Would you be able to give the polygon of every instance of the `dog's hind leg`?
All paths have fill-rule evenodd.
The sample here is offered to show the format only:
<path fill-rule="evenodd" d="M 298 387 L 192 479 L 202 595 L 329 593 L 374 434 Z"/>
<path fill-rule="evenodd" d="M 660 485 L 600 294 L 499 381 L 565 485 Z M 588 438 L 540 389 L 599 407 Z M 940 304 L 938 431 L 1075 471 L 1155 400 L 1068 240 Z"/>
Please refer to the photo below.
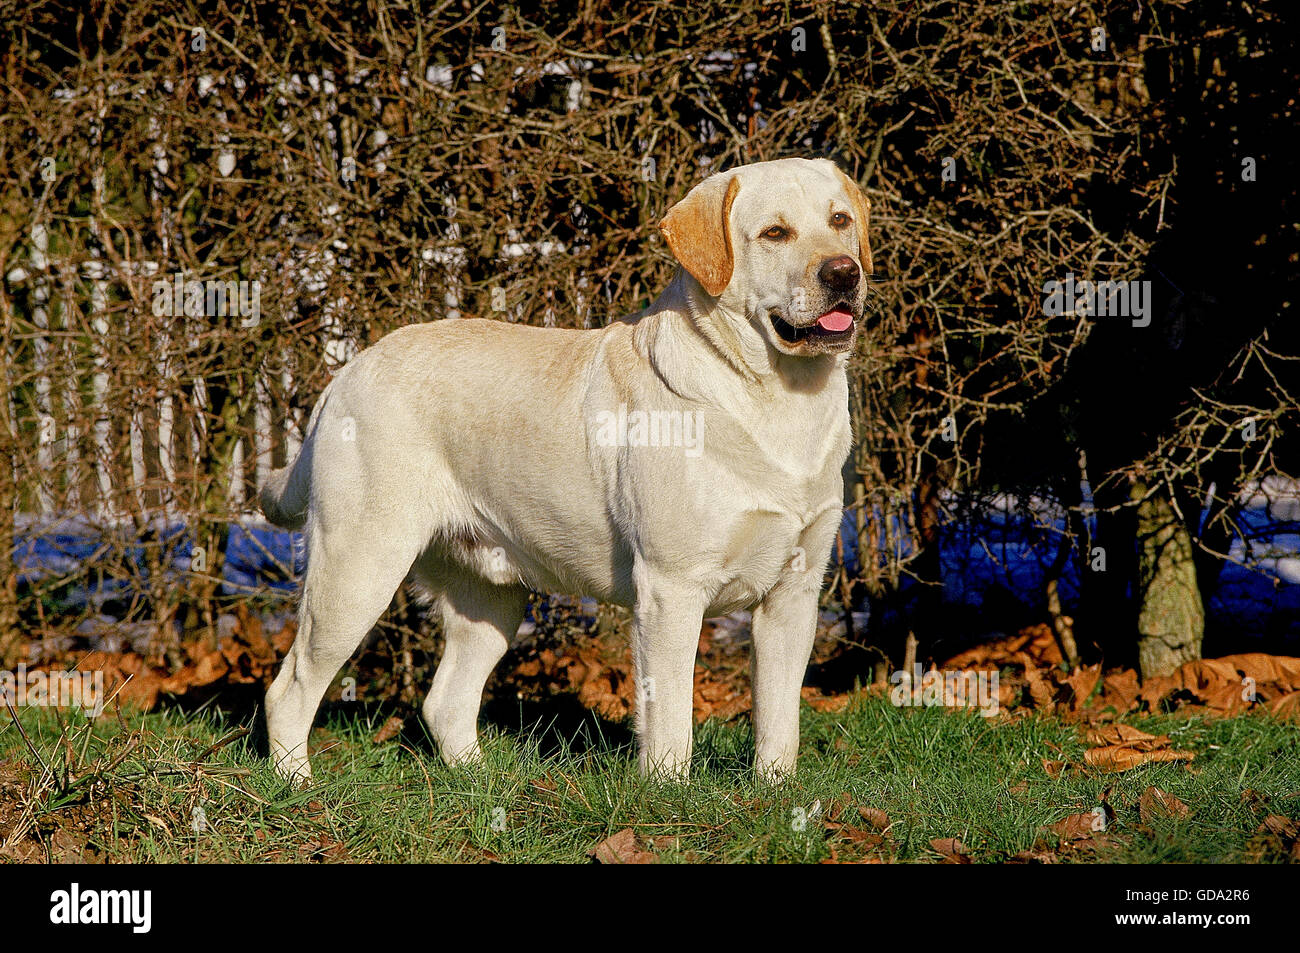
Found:
<path fill-rule="evenodd" d="M 333 679 L 386 609 L 413 562 L 418 548 L 409 533 L 393 532 L 363 521 L 335 529 L 333 534 L 314 526 L 309 528 L 307 569 L 301 598 L 298 634 L 266 696 L 267 722 L 271 757 L 278 771 L 292 780 L 305 783 L 311 777 L 306 743 L 320 700 Z M 340 532 L 364 524 L 366 533 Z"/>
<path fill-rule="evenodd" d="M 485 684 L 493 668 L 505 653 L 524 616 L 528 591 L 521 585 L 498 585 L 458 569 L 452 569 L 452 578 L 439 580 L 441 615 L 445 647 L 430 690 L 422 706 L 422 714 L 444 760 L 452 764 L 474 761 L 481 755 L 477 734 L 477 720 Z"/>

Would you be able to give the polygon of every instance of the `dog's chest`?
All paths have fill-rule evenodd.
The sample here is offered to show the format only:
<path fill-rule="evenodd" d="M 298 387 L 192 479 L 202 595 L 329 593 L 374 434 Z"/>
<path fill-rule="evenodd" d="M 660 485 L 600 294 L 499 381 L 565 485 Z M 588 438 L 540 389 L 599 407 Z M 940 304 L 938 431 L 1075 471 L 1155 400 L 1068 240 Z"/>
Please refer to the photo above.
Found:
<path fill-rule="evenodd" d="M 785 500 L 748 508 L 740 508 L 718 524 L 720 548 L 714 551 L 715 565 L 711 567 L 717 593 L 710 614 L 723 613 L 753 605 L 782 580 L 797 576 L 819 587 L 836 526 L 838 509 L 837 497 L 828 479 L 827 486 L 808 487 L 807 492 Z"/>
<path fill-rule="evenodd" d="M 849 444 L 847 424 L 831 416 L 814 440 L 805 445 L 770 440 L 761 451 L 726 460 L 726 491 L 716 502 L 712 523 L 716 543 L 709 550 L 716 561 L 712 567 L 718 594 L 711 609 L 720 613 L 753 605 L 784 578 L 795 576 L 815 587 L 819 587 L 839 519 L 842 496 L 841 466 Z M 744 447 L 743 441 L 731 446 Z"/>
<path fill-rule="evenodd" d="M 816 561 L 818 557 L 810 557 L 807 552 L 806 528 L 801 520 L 791 515 L 762 511 L 751 511 L 732 524 L 717 565 L 713 569 L 713 587 L 716 592 L 707 614 L 716 615 L 752 606 L 777 584 L 786 572 L 806 571 L 809 560 Z"/>

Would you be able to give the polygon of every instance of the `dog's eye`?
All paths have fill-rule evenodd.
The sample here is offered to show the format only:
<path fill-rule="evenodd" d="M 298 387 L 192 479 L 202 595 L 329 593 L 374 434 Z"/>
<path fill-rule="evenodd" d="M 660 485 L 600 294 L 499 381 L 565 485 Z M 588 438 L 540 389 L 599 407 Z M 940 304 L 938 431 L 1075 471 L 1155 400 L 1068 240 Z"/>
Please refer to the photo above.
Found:
<path fill-rule="evenodd" d="M 834 228 L 843 228 L 849 225 L 851 220 L 847 214 L 843 212 L 835 212 L 831 218 L 831 223 Z"/>
<path fill-rule="evenodd" d="M 762 234 L 764 238 L 769 238 L 775 242 L 783 241 L 790 237 L 790 233 L 779 225 L 774 225 Z"/>

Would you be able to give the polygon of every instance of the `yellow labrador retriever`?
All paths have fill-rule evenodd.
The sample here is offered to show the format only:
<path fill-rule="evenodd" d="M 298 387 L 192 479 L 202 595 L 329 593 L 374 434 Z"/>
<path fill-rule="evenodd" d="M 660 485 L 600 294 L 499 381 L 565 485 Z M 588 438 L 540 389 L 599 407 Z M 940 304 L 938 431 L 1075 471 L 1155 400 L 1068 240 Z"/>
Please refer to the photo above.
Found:
<path fill-rule="evenodd" d="M 756 771 L 773 780 L 795 769 L 800 689 L 815 634 L 818 596 L 842 508 L 841 468 L 851 443 L 845 366 L 854 344 L 871 266 L 867 235 L 868 202 L 856 184 L 828 160 L 785 159 L 742 166 L 707 178 L 671 208 L 659 226 L 682 269 L 646 311 L 598 330 L 546 329 L 488 320 L 448 320 L 400 328 L 357 356 L 329 383 L 314 409 L 301 452 L 260 493 L 265 516 L 283 527 L 306 529 L 308 559 L 296 639 L 266 697 L 270 746 L 280 772 L 301 781 L 309 778 L 308 734 L 323 693 L 407 578 L 437 597 L 446 645 L 422 713 L 443 757 L 453 763 L 478 758 L 477 717 L 486 680 L 522 621 L 529 589 L 586 595 L 633 608 L 639 759 L 643 773 L 685 779 L 692 748 L 693 668 L 702 618 L 751 607 Z"/>

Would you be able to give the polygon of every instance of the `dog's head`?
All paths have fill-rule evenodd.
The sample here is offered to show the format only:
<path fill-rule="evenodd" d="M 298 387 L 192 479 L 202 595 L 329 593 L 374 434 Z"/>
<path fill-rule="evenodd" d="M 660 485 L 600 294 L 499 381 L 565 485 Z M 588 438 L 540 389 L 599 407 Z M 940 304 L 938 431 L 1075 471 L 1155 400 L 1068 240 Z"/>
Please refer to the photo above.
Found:
<path fill-rule="evenodd" d="M 739 313 L 776 350 L 792 356 L 810 356 L 851 350 L 866 297 L 866 280 L 873 270 L 867 235 L 869 203 L 858 186 L 829 160 L 784 159 L 744 166 L 706 178 L 670 209 L 659 226 L 677 260 L 724 312 Z"/>

